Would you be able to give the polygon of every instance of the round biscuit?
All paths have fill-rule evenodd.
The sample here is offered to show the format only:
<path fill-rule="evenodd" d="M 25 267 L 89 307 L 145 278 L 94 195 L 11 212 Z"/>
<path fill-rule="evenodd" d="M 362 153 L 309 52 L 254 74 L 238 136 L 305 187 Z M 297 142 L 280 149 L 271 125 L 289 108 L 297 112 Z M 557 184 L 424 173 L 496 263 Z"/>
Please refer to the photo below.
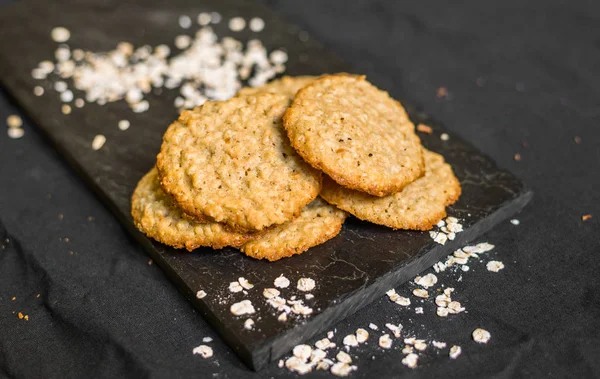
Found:
<path fill-rule="evenodd" d="M 131 207 L 131 212 L 136 227 L 149 237 L 167 245 L 177 248 L 186 248 L 189 252 L 201 246 L 208 246 L 218 249 L 228 246 L 238 247 L 251 239 L 254 235 L 231 232 L 224 224 L 214 223 L 199 223 L 186 218 L 175 205 L 172 200 L 161 188 L 157 170 L 154 168 L 140 180 L 132 196 Z"/>
<path fill-rule="evenodd" d="M 337 74 L 320 77 L 299 91 L 284 116 L 284 125 L 292 145 L 305 160 L 343 186 L 368 193 L 375 196 L 385 196 L 399 191 L 405 186 L 420 177 L 423 172 L 422 148 L 419 137 L 415 134 L 414 127 L 400 103 L 390 97 L 387 92 L 378 89 L 360 76 L 345 74 Z"/>
<path fill-rule="evenodd" d="M 304 87 L 314 81 L 318 77 L 314 76 L 283 76 L 281 79 L 277 79 L 259 87 L 245 87 L 240 90 L 237 95 L 242 96 L 252 95 L 258 93 L 265 92 L 281 94 L 287 96 L 291 99 L 293 99 L 297 92 Z"/>
<path fill-rule="evenodd" d="M 445 163 L 444 158 L 438 154 L 425 149 L 425 174 L 399 192 L 385 197 L 377 197 L 361 192 L 342 187 L 329 178 L 325 178 L 321 196 L 327 201 L 363 220 L 397 229 L 422 230 L 429 230 L 442 219 L 446 216 L 445 207 L 457 201 L 461 193 L 461 187 L 449 164 Z"/>
<path fill-rule="evenodd" d="M 327 203 L 318 197 L 303 209 L 299 217 L 285 224 L 277 226 L 243 245 L 240 250 L 249 256 L 258 259 L 266 259 L 270 261 L 274 261 L 297 254 L 300 254 L 312 247 L 323 243 L 339 234 L 347 213 Z"/>
<path fill-rule="evenodd" d="M 259 231 L 271 226 L 284 223 L 298 216 L 304 206 L 314 200 L 320 191 L 322 179 L 321 173 L 311 167 L 292 149 L 282 124 L 282 116 L 290 101 L 285 95 L 261 93 L 255 95 L 235 97 L 223 102 L 210 101 L 191 111 L 184 111 L 176 122 L 170 126 L 164 136 L 157 163 L 163 189 L 172 196 L 179 207 L 188 215 L 227 224 L 236 231 Z"/>

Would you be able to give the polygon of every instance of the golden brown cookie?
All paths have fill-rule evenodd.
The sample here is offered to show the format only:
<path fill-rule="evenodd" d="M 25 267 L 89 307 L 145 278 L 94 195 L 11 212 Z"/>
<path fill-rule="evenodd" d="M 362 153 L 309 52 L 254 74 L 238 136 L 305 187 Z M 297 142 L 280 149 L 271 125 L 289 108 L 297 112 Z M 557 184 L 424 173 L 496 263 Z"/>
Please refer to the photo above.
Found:
<path fill-rule="evenodd" d="M 414 131 L 414 127 L 400 103 L 365 80 L 364 76 L 338 74 L 320 77 L 299 91 L 284 116 L 284 125 L 292 145 L 304 159 L 314 167 L 321 170 L 341 185 L 377 196 L 384 196 L 397 192 L 423 174 L 423 160 L 421 143 Z"/>
<path fill-rule="evenodd" d="M 175 205 L 170 197 L 164 193 L 160 185 L 157 170 L 154 168 L 140 180 L 132 196 L 131 211 L 134 222 L 138 229 L 148 236 L 162 243 L 178 248 L 186 248 L 189 252 L 201 246 L 208 246 L 218 249 L 228 246 L 238 247 L 254 237 L 250 234 L 243 234 L 232 232 L 224 225 L 216 223 L 198 223 L 185 218 L 182 213 Z"/>
<path fill-rule="evenodd" d="M 459 197 L 461 193 L 461 187 L 451 168 L 440 154 L 425 150 L 425 174 L 398 193 L 384 197 L 377 197 L 361 192 L 342 187 L 329 178 L 325 178 L 321 196 L 327 201 L 363 220 L 397 229 L 428 230 L 446 216 L 445 207 L 454 203 Z"/>
<path fill-rule="evenodd" d="M 313 82 L 318 77 L 314 76 L 296 76 L 292 77 L 288 76 L 284 76 L 281 78 L 270 82 L 265 85 L 258 87 L 243 87 L 237 94 L 244 96 L 264 92 L 283 94 L 291 99 L 293 99 L 298 90 Z"/>
<path fill-rule="evenodd" d="M 282 116 L 290 101 L 285 95 L 262 93 L 255 95 L 236 97 L 226 101 L 210 101 L 192 111 L 184 111 L 176 122 L 169 127 L 163 138 L 163 144 L 156 160 L 162 187 L 186 214 L 226 224 L 237 231 L 260 231 L 270 226 L 284 223 L 298 216 L 303 208 L 318 196 L 321 186 L 321 174 L 301 159 L 291 146 L 282 125 Z"/>
<path fill-rule="evenodd" d="M 285 257 L 289 257 L 295 254 L 299 254 L 314 246 L 321 244 L 336 236 L 340 231 L 347 214 L 319 198 L 317 198 L 303 209 L 299 217 L 285 224 L 277 226 L 243 245 L 240 250 L 249 256 L 258 259 L 266 259 L 270 261 L 275 261 Z"/>

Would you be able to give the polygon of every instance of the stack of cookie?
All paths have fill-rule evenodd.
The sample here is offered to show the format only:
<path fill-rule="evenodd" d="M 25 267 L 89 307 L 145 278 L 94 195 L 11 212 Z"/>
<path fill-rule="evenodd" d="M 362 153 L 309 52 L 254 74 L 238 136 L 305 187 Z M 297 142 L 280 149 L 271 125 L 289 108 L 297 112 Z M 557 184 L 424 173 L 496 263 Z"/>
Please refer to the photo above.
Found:
<path fill-rule="evenodd" d="M 336 236 L 340 231 L 348 212 L 361 219 L 397 229 L 428 230 L 445 216 L 445 207 L 458 199 L 460 186 L 451 169 L 441 156 L 423 148 L 406 113 L 400 104 L 359 76 L 339 74 L 316 77 L 285 77 L 260 88 L 244 88 L 231 100 L 207 103 L 191 111 L 184 111 L 165 133 L 156 166 L 139 183 L 132 197 L 132 214 L 137 227 L 150 237 L 169 245 L 190 250 L 203 246 L 218 248 L 232 245 L 251 257 L 273 261 L 303 252 Z"/>

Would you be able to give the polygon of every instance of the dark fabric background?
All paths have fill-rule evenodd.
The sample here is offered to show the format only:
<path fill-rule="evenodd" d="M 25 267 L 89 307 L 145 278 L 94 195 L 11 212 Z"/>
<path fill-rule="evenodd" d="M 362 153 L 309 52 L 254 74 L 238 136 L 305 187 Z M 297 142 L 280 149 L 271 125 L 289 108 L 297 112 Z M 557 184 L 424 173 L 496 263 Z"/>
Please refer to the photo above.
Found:
<path fill-rule="evenodd" d="M 536 193 L 533 201 L 518 217 L 522 225 L 501 224 L 481 239 L 497 245 L 493 257 L 504 262 L 507 268 L 496 275 L 486 271 L 483 263 L 475 264 L 459 283 L 453 273 L 438 276 L 455 287 L 468 312 L 445 320 L 435 317 L 431 306 L 423 316 L 404 316 L 385 298 L 337 325 L 338 337 L 372 322 L 382 326 L 387 322 L 401 323 L 421 336 L 463 345 L 463 355 L 455 361 L 428 351 L 415 371 L 402 366 L 400 351 L 381 352 L 373 343 L 357 350 L 355 362 L 360 368 L 352 377 L 600 377 L 600 153 L 600 8 L 597 2 L 530 1 L 512 0 L 492 3 L 472 0 L 452 2 L 348 1 L 277 1 L 264 1 L 394 95 L 409 99 L 521 177 Z M 0 249 L 0 376 L 21 378 L 138 377 L 211 377 L 220 378 L 296 376 L 273 364 L 258 374 L 248 370 L 191 307 L 105 208 L 26 119 L 26 137 L 10 141 L 2 126 L 0 136 L 0 235 L 2 242 Z M 215 358 L 204 360 L 190 352 L 206 336 L 214 337 Z M 471 341 L 470 332 L 482 326 L 493 334 L 489 345 L 481 346 Z M 0 98 L 0 120 L 20 111 L 4 93 Z M 436 90 L 443 85 L 449 92 L 447 99 L 437 99 Z M 17 311 L 28 315 L 30 321 L 18 320 Z M 592 219 L 583 223 L 581 215 L 591 213 Z M 513 160 L 514 153 L 521 153 L 521 162 Z M 312 375 L 324 377 L 330 374 L 319 372 Z"/>

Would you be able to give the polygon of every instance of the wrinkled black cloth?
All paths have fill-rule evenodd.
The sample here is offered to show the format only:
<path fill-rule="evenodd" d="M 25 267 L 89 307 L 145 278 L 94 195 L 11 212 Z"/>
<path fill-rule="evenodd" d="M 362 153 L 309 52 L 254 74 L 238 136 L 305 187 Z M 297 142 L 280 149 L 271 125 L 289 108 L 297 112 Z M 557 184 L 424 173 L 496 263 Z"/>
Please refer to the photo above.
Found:
<path fill-rule="evenodd" d="M 418 336 L 461 345 L 464 353 L 455 361 L 429 347 L 414 371 L 402 365 L 400 351 L 382 351 L 373 336 L 368 345 L 352 350 L 358 370 L 351 377 L 600 377 L 600 150 L 600 9 L 597 2 L 521 1 L 484 2 L 472 0 L 456 2 L 343 1 L 274 1 L 264 2 L 307 31 L 376 84 L 418 105 L 522 178 L 536 192 L 533 201 L 518 217 L 520 225 L 504 222 L 480 239 L 497 245 L 490 257 L 504 262 L 506 268 L 495 275 L 486 270 L 484 263 L 473 263 L 458 282 L 458 274 L 440 273 L 440 281 L 456 287 L 456 297 L 469 312 L 445 319 L 437 318 L 430 303 L 424 314 L 408 316 L 383 297 L 337 326 L 337 343 L 346 334 L 372 322 L 382 328 L 386 322 L 401 323 Z M 26 118 L 24 138 L 11 141 L 3 130 L 0 139 L 0 376 L 20 378 L 145 377 L 295 377 L 274 363 L 258 374 L 248 370 L 218 337 L 107 210 Z M 191 353 L 205 336 L 213 337 L 214 358 L 204 359 Z M 20 111 L 4 92 L 0 98 L 0 120 Z M 471 331 L 479 326 L 490 331 L 493 339 L 485 346 L 472 342 Z M 441 86 L 447 89 L 448 96 L 438 96 Z M 327 372 L 314 372 L 313 376 L 328 377 Z M 592 214 L 591 220 L 582 221 L 583 214 Z M 29 317 L 27 321 L 18 317 L 19 312 Z"/>

